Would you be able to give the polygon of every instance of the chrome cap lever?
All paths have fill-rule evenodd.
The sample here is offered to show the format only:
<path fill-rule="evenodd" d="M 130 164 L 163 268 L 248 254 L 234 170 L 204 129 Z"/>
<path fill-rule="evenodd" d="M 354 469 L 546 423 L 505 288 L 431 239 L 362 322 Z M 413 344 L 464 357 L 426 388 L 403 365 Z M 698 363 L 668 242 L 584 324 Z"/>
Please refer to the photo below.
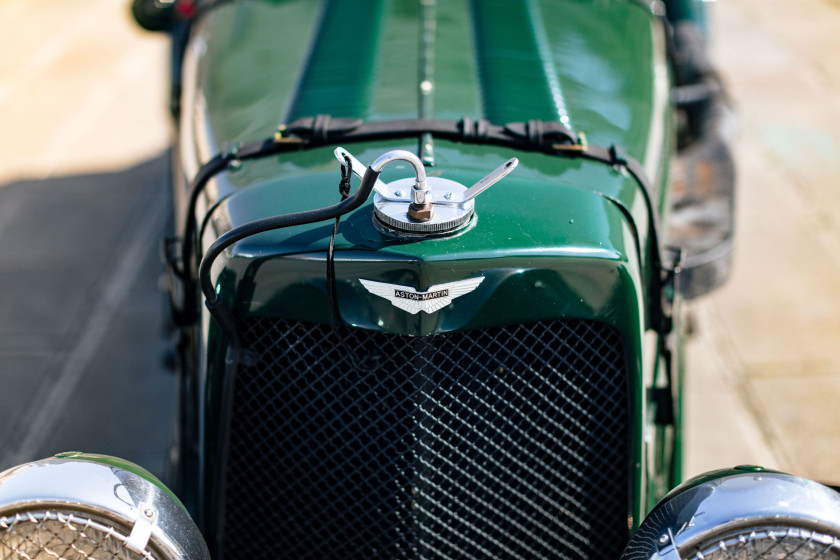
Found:
<path fill-rule="evenodd" d="M 515 169 L 519 162 L 518 158 L 514 157 L 508 160 L 489 174 L 477 182 L 465 191 L 462 198 L 459 202 L 465 202 L 474 198 L 479 194 L 503 178 L 508 174 Z"/>

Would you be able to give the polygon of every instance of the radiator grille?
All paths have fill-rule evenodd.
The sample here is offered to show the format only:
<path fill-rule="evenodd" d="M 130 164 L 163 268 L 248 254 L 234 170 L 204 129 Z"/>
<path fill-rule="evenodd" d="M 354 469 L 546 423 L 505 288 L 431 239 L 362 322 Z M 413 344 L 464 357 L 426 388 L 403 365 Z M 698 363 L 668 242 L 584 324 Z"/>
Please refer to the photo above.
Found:
<path fill-rule="evenodd" d="M 243 342 L 253 358 L 240 368 L 235 391 L 226 486 L 224 558 L 339 559 L 618 558 L 627 537 L 629 428 L 627 383 L 622 342 L 616 330 L 596 321 L 553 321 L 418 338 L 388 335 L 357 329 L 342 330 L 343 346 L 328 326 L 256 317 L 243 324 Z"/>

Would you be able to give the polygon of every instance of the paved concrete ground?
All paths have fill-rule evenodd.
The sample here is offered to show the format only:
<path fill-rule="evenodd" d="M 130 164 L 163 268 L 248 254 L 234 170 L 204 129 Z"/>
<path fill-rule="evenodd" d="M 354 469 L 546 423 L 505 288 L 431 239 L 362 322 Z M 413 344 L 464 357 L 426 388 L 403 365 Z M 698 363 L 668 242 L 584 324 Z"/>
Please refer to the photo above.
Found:
<path fill-rule="evenodd" d="M 168 133 L 165 109 L 166 46 L 163 38 L 141 33 L 129 22 L 125 2 L 109 0 L 0 0 L 0 388 L 0 466 L 72 448 L 123 455 L 160 473 L 175 381 L 159 364 L 165 341 L 158 328 L 163 316 L 155 286 L 157 241 L 166 219 L 165 150 Z M 688 474 L 737 463 L 758 463 L 825 480 L 840 480 L 840 250 L 838 131 L 840 127 L 840 4 L 835 0 L 723 0 L 711 5 L 716 54 L 740 112 L 738 241 L 733 278 L 723 290 L 691 306 L 696 330 L 688 355 Z"/>
<path fill-rule="evenodd" d="M 161 357 L 167 346 L 161 329 L 163 305 L 156 286 L 159 273 L 158 242 L 168 222 L 167 160 L 164 154 L 168 140 L 165 101 L 166 40 L 140 32 L 130 19 L 125 1 L 0 0 L 0 426 L 0 467 L 70 449 L 118 454 L 161 473 L 175 390 L 175 377 L 161 368 Z"/>
<path fill-rule="evenodd" d="M 11 464 L 53 454 L 60 449 L 94 450 L 127 457 L 160 473 L 175 391 L 175 376 L 160 365 L 167 346 L 161 330 L 164 308 L 162 294 L 156 289 L 160 268 L 157 246 L 169 215 L 166 182 L 167 159 L 158 157 L 123 171 L 15 181 L 0 189 L 0 206 L 17 208 L 0 232 L 0 292 L 4 301 L 0 309 L 0 420 L 7 429 L 0 433 L 3 464 Z"/>
<path fill-rule="evenodd" d="M 736 154 L 739 172 L 738 233 L 734 273 L 728 286 L 694 308 L 700 333 L 689 350 L 689 471 L 696 472 L 724 463 L 758 462 L 824 481 L 840 481 L 840 212 L 840 65 L 840 2 L 833 0 L 721 0 L 712 6 L 715 53 L 738 105 L 740 131 Z"/>

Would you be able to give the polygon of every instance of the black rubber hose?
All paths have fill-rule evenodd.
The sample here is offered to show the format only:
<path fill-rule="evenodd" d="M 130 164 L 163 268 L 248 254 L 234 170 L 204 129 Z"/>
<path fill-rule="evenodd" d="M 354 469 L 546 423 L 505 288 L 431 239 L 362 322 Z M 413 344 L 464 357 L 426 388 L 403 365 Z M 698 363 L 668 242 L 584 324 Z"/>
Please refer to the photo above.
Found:
<path fill-rule="evenodd" d="M 238 337 L 236 331 L 236 319 L 231 309 L 225 305 L 222 296 L 216 293 L 211 276 L 212 266 L 216 258 L 227 248 L 245 238 L 268 231 L 333 219 L 348 213 L 360 207 L 367 200 L 380 173 L 368 167 L 360 186 L 354 195 L 335 205 L 319 209 L 265 218 L 246 223 L 229 231 L 214 242 L 207 251 L 202 259 L 199 269 L 199 279 L 200 287 L 206 299 L 206 306 L 213 317 L 230 337 L 231 344 L 238 347 Z"/>

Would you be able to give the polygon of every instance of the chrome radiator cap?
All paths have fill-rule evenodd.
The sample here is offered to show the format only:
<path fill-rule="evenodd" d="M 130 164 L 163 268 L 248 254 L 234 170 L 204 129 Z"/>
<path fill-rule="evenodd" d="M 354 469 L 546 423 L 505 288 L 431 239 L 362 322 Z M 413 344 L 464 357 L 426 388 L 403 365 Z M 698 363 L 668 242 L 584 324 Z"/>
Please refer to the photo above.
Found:
<path fill-rule="evenodd" d="M 405 178 L 386 184 L 377 179 L 375 184 L 374 211 L 377 227 L 400 236 L 419 236 L 452 233 L 466 226 L 474 215 L 475 197 L 503 178 L 516 168 L 519 159 L 512 157 L 469 188 L 454 181 L 437 177 L 427 177 L 422 161 L 413 153 L 403 150 L 392 150 L 379 157 L 370 167 L 374 171 L 379 172 L 388 164 L 398 160 L 409 163 L 415 173 L 415 177 Z M 353 172 L 360 178 L 364 178 L 365 166 L 344 148 L 335 148 L 334 155 L 343 164 L 349 164 Z"/>
<path fill-rule="evenodd" d="M 757 467 L 738 467 L 732 470 L 716 471 L 690 480 L 664 498 L 645 519 L 623 553 L 622 560 L 713 560 L 731 558 L 746 560 L 840 558 L 840 494 L 829 488 L 809 480 Z"/>
<path fill-rule="evenodd" d="M 69 453 L 15 467 L 0 474 L 0 559 L 84 558 L 92 560 L 129 559 L 181 560 L 209 560 L 209 553 L 201 534 L 184 507 L 170 491 L 152 475 L 134 464 L 113 457 Z"/>

